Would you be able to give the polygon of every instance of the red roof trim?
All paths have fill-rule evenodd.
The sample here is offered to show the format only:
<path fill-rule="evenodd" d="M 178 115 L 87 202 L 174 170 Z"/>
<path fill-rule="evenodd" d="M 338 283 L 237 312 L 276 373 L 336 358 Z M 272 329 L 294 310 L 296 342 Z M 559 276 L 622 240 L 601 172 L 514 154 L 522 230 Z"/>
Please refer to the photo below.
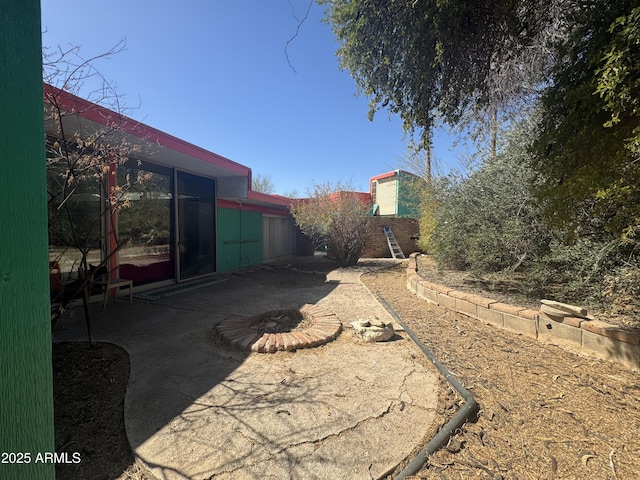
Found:
<path fill-rule="evenodd" d="M 71 113 L 75 113 L 84 118 L 105 125 L 111 125 L 118 124 L 127 133 L 190 156 L 202 161 L 234 172 L 243 175 L 250 175 L 250 168 L 173 136 L 101 106 L 93 103 L 45 83 L 44 88 L 45 101 L 51 96 L 55 97 L 60 108 Z"/>
<path fill-rule="evenodd" d="M 289 209 L 283 209 L 265 206 L 266 205 L 259 205 L 241 202 L 222 199 L 218 199 L 217 204 L 219 208 L 226 208 L 235 210 L 252 211 L 259 212 L 264 214 L 268 214 L 288 217 L 291 216 Z"/>
<path fill-rule="evenodd" d="M 399 170 L 395 170 L 390 172 L 389 172 L 378 175 L 370 178 L 370 183 L 374 181 L 375 180 L 379 180 L 390 177 L 399 175 Z"/>
<path fill-rule="evenodd" d="M 252 200 L 257 201 L 266 202 L 277 205 L 288 207 L 292 204 L 292 199 L 284 196 L 273 194 L 267 194 L 260 192 L 249 190 L 248 193 L 248 200 Z"/>

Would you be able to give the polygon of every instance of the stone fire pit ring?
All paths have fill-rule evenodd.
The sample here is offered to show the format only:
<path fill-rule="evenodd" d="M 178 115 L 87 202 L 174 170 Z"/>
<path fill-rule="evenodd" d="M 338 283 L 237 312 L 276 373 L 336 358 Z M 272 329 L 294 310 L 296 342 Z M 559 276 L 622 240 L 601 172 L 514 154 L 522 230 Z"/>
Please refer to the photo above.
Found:
<path fill-rule="evenodd" d="M 220 339 L 225 343 L 243 351 L 250 351 L 258 353 L 274 353 L 280 351 L 287 351 L 291 352 L 299 349 L 316 347 L 330 342 L 337 338 L 342 328 L 341 322 L 335 314 L 317 305 L 306 304 L 299 309 L 277 310 L 265 312 L 241 319 L 231 318 L 223 320 L 216 328 Z M 301 328 L 293 328 L 282 331 L 280 329 L 267 326 L 274 323 L 278 326 L 278 318 L 286 318 L 290 324 L 292 319 L 301 325 Z"/>

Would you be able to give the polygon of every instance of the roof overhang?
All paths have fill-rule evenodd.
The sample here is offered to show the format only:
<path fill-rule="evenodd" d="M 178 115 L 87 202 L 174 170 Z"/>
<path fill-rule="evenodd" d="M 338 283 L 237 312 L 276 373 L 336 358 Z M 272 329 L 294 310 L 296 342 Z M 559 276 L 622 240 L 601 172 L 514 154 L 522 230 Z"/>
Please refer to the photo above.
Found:
<path fill-rule="evenodd" d="M 370 178 L 370 183 L 376 180 L 382 180 L 387 178 L 394 177 L 399 175 L 400 170 L 395 170 L 393 171 L 381 174 L 378 175 Z"/>
<path fill-rule="evenodd" d="M 109 133 L 109 142 L 119 143 L 124 142 L 132 147 L 135 158 L 217 179 L 219 198 L 231 200 L 248 199 L 250 193 L 251 172 L 250 168 L 158 130 L 101 106 L 49 85 L 44 84 L 45 105 L 51 108 L 52 100 L 62 113 L 62 126 L 68 136 L 77 134 L 82 138 L 104 131 Z M 45 130 L 48 135 L 59 136 L 59 126 L 52 115 L 45 115 Z"/>

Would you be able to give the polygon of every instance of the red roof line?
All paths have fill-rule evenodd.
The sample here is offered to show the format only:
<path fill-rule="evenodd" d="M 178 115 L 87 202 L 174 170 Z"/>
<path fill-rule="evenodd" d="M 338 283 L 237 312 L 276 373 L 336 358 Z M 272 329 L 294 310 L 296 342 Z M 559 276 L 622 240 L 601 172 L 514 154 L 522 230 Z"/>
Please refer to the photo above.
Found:
<path fill-rule="evenodd" d="M 105 125 L 117 125 L 126 132 L 135 136 L 193 157 L 213 165 L 227 169 L 242 175 L 250 175 L 250 168 L 154 128 L 118 113 L 53 86 L 45 83 L 44 88 L 45 98 L 53 96 L 61 109 L 70 113 L 75 113 L 84 118 Z"/>
<path fill-rule="evenodd" d="M 248 190 L 248 200 L 261 201 L 267 202 L 278 205 L 289 207 L 292 203 L 292 199 L 290 198 L 275 194 L 266 194 L 258 191 Z"/>
<path fill-rule="evenodd" d="M 398 175 L 399 171 L 400 170 L 395 170 L 390 172 L 389 172 L 378 175 L 370 178 L 370 182 L 375 181 L 373 180 L 378 180 Z"/>

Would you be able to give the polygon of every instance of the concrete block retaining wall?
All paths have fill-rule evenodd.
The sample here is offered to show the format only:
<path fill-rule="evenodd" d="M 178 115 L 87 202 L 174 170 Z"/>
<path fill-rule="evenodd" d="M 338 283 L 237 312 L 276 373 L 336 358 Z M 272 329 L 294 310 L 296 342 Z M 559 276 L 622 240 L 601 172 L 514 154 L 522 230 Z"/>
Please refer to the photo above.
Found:
<path fill-rule="evenodd" d="M 427 281 L 421 278 L 417 272 L 416 253 L 410 255 L 409 263 L 406 272 L 408 289 L 422 299 L 498 327 L 548 343 L 560 346 L 579 353 L 590 354 L 640 371 L 640 335 L 600 321 L 574 317 L 566 317 L 561 321 L 553 319 L 540 311 L 506 304 L 477 295 L 463 292 Z"/>

